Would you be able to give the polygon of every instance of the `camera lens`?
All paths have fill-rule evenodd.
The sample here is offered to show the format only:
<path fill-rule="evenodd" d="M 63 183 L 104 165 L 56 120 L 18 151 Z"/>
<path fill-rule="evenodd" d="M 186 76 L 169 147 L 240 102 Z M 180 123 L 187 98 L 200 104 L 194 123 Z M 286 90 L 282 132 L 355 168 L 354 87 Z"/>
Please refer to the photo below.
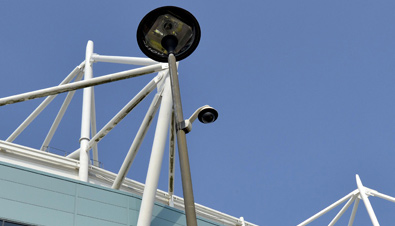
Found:
<path fill-rule="evenodd" d="M 209 123 L 214 121 L 215 117 L 213 113 L 211 112 L 206 112 L 202 115 L 202 119 L 203 123 Z"/>
<path fill-rule="evenodd" d="M 211 108 L 212 109 L 206 109 L 202 110 L 202 111 L 198 116 L 199 121 L 206 124 L 208 123 L 212 123 L 213 122 L 217 119 L 218 115 L 217 111 L 216 110 Z"/>

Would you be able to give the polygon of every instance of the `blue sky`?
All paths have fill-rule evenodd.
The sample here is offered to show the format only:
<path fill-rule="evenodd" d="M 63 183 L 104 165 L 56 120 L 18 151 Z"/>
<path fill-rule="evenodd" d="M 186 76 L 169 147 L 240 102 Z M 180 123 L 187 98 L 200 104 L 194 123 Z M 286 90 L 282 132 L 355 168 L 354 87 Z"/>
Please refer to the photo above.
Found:
<path fill-rule="evenodd" d="M 204 125 L 196 122 L 191 133 L 187 135 L 196 202 L 215 209 L 260 225 L 296 225 L 356 189 L 355 174 L 359 174 L 365 186 L 395 197 L 395 117 L 395 63 L 395 29 L 393 25 L 395 1 L 250 1 L 171 1 L 0 1 L 0 71 L 1 75 L 0 93 L 2 97 L 57 85 L 76 66 L 84 60 L 86 42 L 93 39 L 97 54 L 144 57 L 137 45 L 135 35 L 138 24 L 145 14 L 155 8 L 166 5 L 175 5 L 189 10 L 199 21 L 202 31 L 201 41 L 195 52 L 180 64 L 180 82 L 185 118 L 202 105 L 208 104 L 219 110 L 219 118 L 214 124 Z M 117 172 L 150 103 L 151 95 L 103 140 L 99 144 L 99 157 L 105 169 Z M 140 77 L 95 87 L 98 127 L 104 126 L 154 75 Z M 82 91 L 78 91 L 50 146 L 71 152 L 79 147 Z M 60 95 L 15 142 L 39 149 L 65 95 Z M 5 139 L 42 100 L 33 101 L 4 106 L 0 110 L 1 124 L 0 139 Z M 154 129 L 153 124 L 132 166 L 128 177 L 144 183 L 150 154 Z M 381 225 L 391 225 L 394 221 L 395 204 L 371 196 L 371 202 Z M 96 63 L 94 67 L 94 77 L 132 68 L 131 66 Z M 361 201 L 354 225 L 370 225 L 370 220 Z M 341 208 L 339 207 L 310 225 L 327 225 Z M 167 190 L 167 151 L 158 188 Z M 176 195 L 182 196 L 180 174 L 177 168 Z M 347 224 L 351 209 L 341 219 L 339 225 Z"/>

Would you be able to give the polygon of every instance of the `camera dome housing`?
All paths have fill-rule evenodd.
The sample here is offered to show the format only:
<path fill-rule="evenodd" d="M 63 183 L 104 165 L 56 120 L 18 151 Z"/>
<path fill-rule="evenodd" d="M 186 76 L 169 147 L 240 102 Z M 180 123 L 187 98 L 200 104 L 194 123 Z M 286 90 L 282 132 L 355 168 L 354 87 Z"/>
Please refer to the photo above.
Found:
<path fill-rule="evenodd" d="M 203 109 L 199 112 L 198 117 L 199 121 L 205 124 L 211 123 L 215 121 L 218 117 L 218 113 L 215 109 L 211 107 L 208 107 Z"/>

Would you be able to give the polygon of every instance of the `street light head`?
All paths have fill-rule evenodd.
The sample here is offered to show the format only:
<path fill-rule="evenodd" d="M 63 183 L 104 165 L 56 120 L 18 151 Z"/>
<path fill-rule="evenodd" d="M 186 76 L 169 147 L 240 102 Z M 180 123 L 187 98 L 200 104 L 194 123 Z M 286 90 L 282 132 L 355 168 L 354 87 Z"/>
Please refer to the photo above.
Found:
<path fill-rule="evenodd" d="M 161 62 L 167 62 L 169 53 L 173 53 L 178 61 L 182 60 L 191 54 L 196 48 L 200 40 L 200 27 L 195 17 L 190 13 L 184 9 L 172 6 L 164 6 L 156 9 L 148 13 L 142 20 L 139 25 L 137 32 L 137 41 L 140 48 L 145 55 L 154 60 Z"/>

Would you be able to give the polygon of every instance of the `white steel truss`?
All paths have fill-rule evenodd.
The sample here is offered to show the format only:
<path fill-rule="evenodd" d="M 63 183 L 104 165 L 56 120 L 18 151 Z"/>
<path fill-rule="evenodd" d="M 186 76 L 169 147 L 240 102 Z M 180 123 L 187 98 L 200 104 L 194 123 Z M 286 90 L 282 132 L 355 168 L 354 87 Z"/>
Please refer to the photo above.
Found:
<path fill-rule="evenodd" d="M 375 196 L 395 203 L 395 198 L 381 193 L 366 187 L 362 183 L 360 178 L 358 174 L 356 176 L 357 189 L 345 196 L 316 214 L 298 225 L 299 226 L 303 226 L 307 225 L 320 217 L 339 205 L 347 201 L 346 203 L 338 213 L 328 225 L 333 226 L 347 210 L 351 205 L 354 202 L 353 208 L 351 214 L 348 225 L 352 226 L 354 221 L 358 206 L 361 198 L 366 208 L 370 218 L 373 226 L 378 226 L 380 225 L 369 200 L 367 196 Z"/>
<path fill-rule="evenodd" d="M 169 72 L 167 63 L 160 63 L 147 58 L 115 56 L 105 56 L 94 53 L 94 45 L 92 41 L 87 42 L 85 60 L 78 66 L 57 86 L 47 88 L 11 96 L 0 99 L 0 106 L 21 102 L 42 97 L 46 97 L 42 102 L 22 123 L 5 141 L 0 140 L 0 149 L 7 153 L 45 162 L 50 162 L 60 168 L 67 167 L 68 171 L 63 169 L 61 175 L 71 175 L 85 182 L 97 183 L 97 179 L 91 175 L 101 178 L 108 178 L 104 181 L 111 182 L 110 186 L 116 190 L 131 182 L 126 177 L 140 146 L 157 111 L 159 110 L 158 119 L 146 181 L 144 188 L 141 211 L 151 216 L 154 201 L 158 201 L 158 192 L 164 192 L 157 190 L 158 181 L 160 172 L 160 165 L 162 161 L 167 137 L 170 129 L 169 166 L 169 181 L 166 204 L 181 209 L 185 206 L 180 204 L 180 198 L 174 195 L 174 187 L 175 123 Z M 98 142 L 102 139 L 133 110 L 136 106 L 152 92 L 156 87 L 157 91 L 118 173 L 115 175 L 99 168 L 99 161 Z M 102 128 L 97 132 L 94 91 L 94 86 L 153 73 L 159 73 Z M 65 157 L 55 155 L 47 152 L 50 143 L 77 89 L 83 89 L 83 101 L 81 127 L 80 148 Z M 57 94 L 68 92 L 68 93 L 39 150 L 12 143 L 29 125 L 51 102 Z M 142 67 L 93 78 L 93 64 L 97 62 L 101 62 L 138 65 Z M 228 225 L 245 225 L 254 226 L 254 224 L 245 221 L 242 217 L 238 219 L 208 208 L 197 205 L 199 214 L 210 219 L 219 219 L 223 222 L 234 222 Z M 92 163 L 90 159 L 90 150 L 92 150 Z M 232 219 L 228 221 L 224 218 Z"/>
<path fill-rule="evenodd" d="M 27 158 L 38 159 L 56 164 L 60 166 L 78 170 L 78 176 L 80 180 L 89 182 L 89 171 L 100 174 L 102 178 L 110 178 L 112 188 L 119 190 L 124 183 L 130 184 L 130 180 L 126 176 L 150 125 L 156 113 L 160 109 L 151 157 L 146 183 L 143 187 L 144 192 L 143 197 L 149 205 L 144 208 L 148 215 L 151 214 L 153 201 L 158 200 L 158 192 L 162 192 L 167 198 L 165 203 L 173 207 L 182 208 L 181 199 L 174 195 L 174 187 L 175 123 L 171 97 L 168 67 L 167 63 L 160 63 L 147 58 L 99 55 L 93 52 L 93 41 L 88 41 L 85 60 L 78 66 L 57 86 L 47 88 L 3 98 L 0 98 L 0 106 L 29 100 L 42 97 L 46 97 L 42 102 L 21 124 L 5 141 L 0 140 L 0 149 L 23 156 Z M 134 109 L 145 97 L 152 92 L 156 87 L 157 91 L 118 173 L 112 174 L 99 168 L 99 156 L 97 144 L 104 137 Z M 148 74 L 155 72 L 159 73 L 133 98 L 101 129 L 97 132 L 96 123 L 95 102 L 93 86 Z M 75 93 L 76 89 L 84 89 L 83 112 L 81 131 L 80 148 L 65 157 L 57 156 L 46 151 Z M 352 210 L 348 225 L 352 226 L 354 221 L 359 203 L 362 199 L 373 225 L 378 226 L 379 223 L 368 197 L 375 196 L 395 203 L 395 198 L 381 193 L 364 186 L 357 174 L 356 177 L 357 189 L 332 204 L 298 225 L 302 226 L 307 225 L 341 204 L 346 203 L 328 225 L 334 225 L 353 203 Z M 39 150 L 26 147 L 12 143 L 51 102 L 57 95 L 64 92 L 68 93 L 48 133 Z M 94 62 L 102 62 L 138 65 L 143 67 L 93 78 L 92 68 Z M 157 186 L 165 142 L 169 129 L 170 131 L 169 164 L 169 184 L 167 193 L 157 190 Z M 254 226 L 254 224 L 244 221 L 243 217 L 237 219 L 208 208 L 198 205 L 198 212 L 204 217 L 221 216 L 222 220 L 225 216 L 237 223 L 229 225 L 249 225 Z M 92 149 L 93 163 L 89 161 L 89 153 Z"/>

